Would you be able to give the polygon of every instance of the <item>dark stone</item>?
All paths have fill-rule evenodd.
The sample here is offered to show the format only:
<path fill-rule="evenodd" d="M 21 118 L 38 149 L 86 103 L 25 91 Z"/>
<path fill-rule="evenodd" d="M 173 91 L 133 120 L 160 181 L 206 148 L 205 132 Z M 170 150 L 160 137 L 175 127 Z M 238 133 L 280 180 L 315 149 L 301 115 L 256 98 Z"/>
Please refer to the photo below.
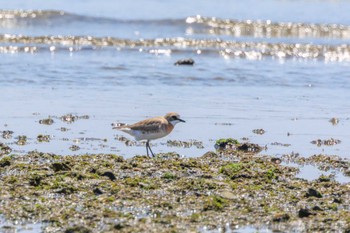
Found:
<path fill-rule="evenodd" d="M 321 182 L 330 182 L 331 180 L 331 178 L 326 176 L 322 176 L 318 178 L 318 181 Z"/>
<path fill-rule="evenodd" d="M 89 233 L 93 232 L 89 229 L 83 226 L 75 226 L 67 228 L 64 232 L 67 233 Z"/>
<path fill-rule="evenodd" d="M 322 208 L 318 206 L 314 206 L 312 209 L 312 210 L 317 211 L 323 211 L 323 209 Z"/>
<path fill-rule="evenodd" d="M 100 175 L 102 176 L 106 176 L 107 177 L 112 181 L 116 180 L 116 178 L 114 174 L 110 171 L 106 171 Z"/>
<path fill-rule="evenodd" d="M 71 170 L 70 165 L 69 167 L 68 163 L 58 162 L 54 162 L 56 163 L 52 163 L 51 168 L 56 172 L 63 171 L 67 171 Z"/>
<path fill-rule="evenodd" d="M 280 158 L 271 158 L 271 162 L 275 163 L 276 164 L 280 164 L 282 162 Z"/>
<path fill-rule="evenodd" d="M 184 59 L 178 60 L 178 61 L 173 64 L 175 65 L 189 65 L 193 66 L 195 62 L 193 59 L 189 58 L 190 59 Z"/>
<path fill-rule="evenodd" d="M 7 155 L 11 153 L 12 151 L 12 149 L 8 146 L 2 143 L 0 143 L 0 156 L 3 155 Z"/>
<path fill-rule="evenodd" d="M 262 151 L 262 146 L 261 148 L 258 144 L 248 143 L 244 143 L 242 144 L 238 146 L 237 145 L 237 150 L 247 152 L 253 152 L 257 153 L 261 151 Z"/>
<path fill-rule="evenodd" d="M 93 189 L 93 193 L 96 195 L 102 195 L 103 193 L 104 192 L 100 189 L 98 188 L 94 188 L 96 189 Z"/>
<path fill-rule="evenodd" d="M 303 208 L 299 210 L 298 213 L 299 218 L 309 217 L 310 215 L 314 215 L 314 213 L 310 211 L 310 210 L 306 208 Z"/>
<path fill-rule="evenodd" d="M 70 186 L 66 187 L 64 187 L 58 190 L 57 193 L 62 194 L 68 195 L 73 193 L 78 190 L 74 187 Z"/>
<path fill-rule="evenodd" d="M 125 226 L 125 225 L 121 223 L 118 223 L 114 225 L 114 229 L 116 230 L 120 230 L 126 227 Z"/>
<path fill-rule="evenodd" d="M 10 159 L 8 158 L 2 158 L 4 159 L 0 160 L 0 167 L 4 167 L 12 165 L 11 164 Z"/>
<path fill-rule="evenodd" d="M 307 197 L 311 197 L 322 198 L 322 194 L 318 191 L 312 188 L 309 188 L 305 196 Z"/>
<path fill-rule="evenodd" d="M 29 183 L 31 186 L 38 186 L 40 185 L 42 180 L 42 176 L 36 175 L 34 175 L 34 176 L 30 178 Z"/>
<path fill-rule="evenodd" d="M 213 158 L 214 159 L 219 158 L 219 155 L 212 151 L 209 151 L 207 152 L 203 155 L 202 156 L 203 159 L 209 159 Z"/>
<path fill-rule="evenodd" d="M 342 200 L 337 198 L 334 198 L 333 203 L 336 203 L 341 204 L 342 202 Z"/>
<path fill-rule="evenodd" d="M 276 214 L 273 218 L 273 222 L 285 222 L 289 220 L 290 218 L 290 217 L 287 213 L 283 213 L 281 214 Z"/>

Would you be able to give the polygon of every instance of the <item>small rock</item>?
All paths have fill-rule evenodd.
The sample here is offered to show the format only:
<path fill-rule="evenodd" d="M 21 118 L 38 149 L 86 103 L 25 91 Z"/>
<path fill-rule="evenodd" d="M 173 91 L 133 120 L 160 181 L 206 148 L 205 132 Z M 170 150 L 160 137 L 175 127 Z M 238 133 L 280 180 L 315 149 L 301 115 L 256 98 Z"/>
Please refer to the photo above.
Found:
<path fill-rule="evenodd" d="M 323 211 L 323 209 L 322 208 L 318 206 L 314 206 L 312 209 L 312 210 L 317 211 Z"/>
<path fill-rule="evenodd" d="M 45 135 L 39 134 L 37 137 L 37 141 L 40 142 L 50 142 L 50 135 Z"/>
<path fill-rule="evenodd" d="M 8 146 L 7 145 L 0 142 L 0 155 L 6 155 L 11 153 L 12 151 L 12 149 Z"/>
<path fill-rule="evenodd" d="M 226 190 L 226 191 L 221 192 L 219 195 L 223 198 L 227 199 L 231 199 L 231 200 L 235 199 L 236 195 L 232 192 Z"/>
<path fill-rule="evenodd" d="M 8 139 L 12 138 L 12 134 L 15 132 L 7 130 L 2 132 L 2 136 L 4 139 Z"/>
<path fill-rule="evenodd" d="M 193 59 L 189 58 L 190 59 L 184 59 L 178 60 L 178 61 L 173 64 L 177 66 L 182 65 L 189 65 L 193 66 L 195 62 Z"/>
<path fill-rule="evenodd" d="M 114 229 L 117 230 L 121 230 L 126 227 L 126 225 L 122 223 L 118 223 L 114 225 Z"/>
<path fill-rule="evenodd" d="M 91 233 L 92 231 L 88 228 L 87 228 L 84 226 L 75 226 L 67 228 L 64 232 L 67 233 Z"/>
<path fill-rule="evenodd" d="M 70 166 L 66 163 L 60 162 L 55 162 L 51 164 L 51 168 L 56 172 L 63 171 L 67 171 L 71 170 Z"/>
<path fill-rule="evenodd" d="M 332 177 L 331 176 L 321 175 L 318 179 L 319 182 L 330 182 Z"/>
<path fill-rule="evenodd" d="M 203 156 L 202 154 L 202 158 L 206 159 L 213 158 L 219 158 L 218 154 L 216 154 L 216 153 L 212 151 L 210 151 L 206 152 Z"/>
<path fill-rule="evenodd" d="M 69 114 L 67 114 L 60 117 L 60 119 L 64 122 L 68 123 L 72 123 L 76 121 L 79 117 L 75 115 Z"/>
<path fill-rule="evenodd" d="M 242 144 L 238 146 L 237 145 L 237 150 L 247 152 L 252 152 L 257 153 L 261 151 L 262 151 L 263 148 L 258 145 L 259 144 L 248 143 L 244 143 Z"/>
<path fill-rule="evenodd" d="M 339 123 L 339 119 L 334 117 L 330 119 L 329 122 L 333 123 L 331 124 L 333 125 L 337 125 Z"/>
<path fill-rule="evenodd" d="M 80 150 L 80 147 L 76 145 L 72 145 L 72 146 L 68 148 L 72 151 L 76 151 Z"/>
<path fill-rule="evenodd" d="M 99 188 L 98 187 L 93 189 L 93 193 L 96 195 L 102 195 L 103 193 L 103 191 Z"/>
<path fill-rule="evenodd" d="M 309 217 L 311 215 L 316 215 L 308 209 L 306 208 L 301 208 L 298 212 L 299 219 L 300 218 Z"/>
<path fill-rule="evenodd" d="M 45 119 L 39 120 L 39 124 L 50 125 L 52 125 L 54 123 L 53 119 L 49 118 Z"/>
<path fill-rule="evenodd" d="M 311 143 L 317 145 L 319 147 L 323 145 L 328 146 L 333 146 L 341 143 L 341 140 L 332 138 L 324 140 L 318 139 L 311 141 Z"/>
<path fill-rule="evenodd" d="M 232 149 L 236 149 L 236 147 L 240 144 L 238 140 L 231 138 L 224 138 L 216 140 L 215 145 L 214 144 L 215 149 L 219 150 Z"/>
<path fill-rule="evenodd" d="M 337 203 L 340 204 L 342 203 L 342 200 L 338 198 L 334 198 L 333 203 Z"/>
<path fill-rule="evenodd" d="M 17 140 L 16 144 L 22 146 L 27 144 L 27 136 L 23 135 L 24 136 L 18 136 L 18 140 Z"/>
<path fill-rule="evenodd" d="M 101 176 L 106 176 L 107 177 L 112 181 L 116 180 L 116 178 L 113 172 L 109 171 L 106 171 L 102 173 Z"/>
<path fill-rule="evenodd" d="M 289 220 L 290 218 L 290 216 L 286 213 L 277 213 L 279 214 L 275 214 L 273 218 L 273 222 L 285 222 Z"/>
<path fill-rule="evenodd" d="M 4 158 L 0 160 L 0 167 L 4 167 L 12 165 L 11 164 L 10 159 L 11 161 L 10 157 L 4 157 Z"/>
<path fill-rule="evenodd" d="M 271 162 L 275 163 L 276 164 L 280 164 L 282 162 L 280 158 L 271 158 Z"/>
<path fill-rule="evenodd" d="M 265 131 L 264 129 L 255 129 L 251 131 L 255 134 L 262 135 L 266 132 Z"/>
<path fill-rule="evenodd" d="M 322 198 L 322 194 L 318 191 L 312 188 L 309 188 L 305 196 L 307 197 L 311 197 Z"/>

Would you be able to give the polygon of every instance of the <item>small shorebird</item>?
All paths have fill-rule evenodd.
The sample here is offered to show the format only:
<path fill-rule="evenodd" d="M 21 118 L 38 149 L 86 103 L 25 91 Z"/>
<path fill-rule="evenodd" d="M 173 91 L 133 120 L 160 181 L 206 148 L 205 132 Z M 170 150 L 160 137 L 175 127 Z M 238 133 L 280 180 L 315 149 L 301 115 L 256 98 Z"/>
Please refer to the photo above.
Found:
<path fill-rule="evenodd" d="M 148 149 L 150 151 L 153 157 L 155 156 L 149 144 L 150 140 L 152 140 L 164 137 L 171 133 L 177 123 L 182 122 L 186 122 L 180 118 L 179 114 L 174 112 L 170 112 L 172 113 L 167 113 L 164 117 L 160 116 L 161 117 L 156 117 L 144 120 L 131 125 L 125 125 L 117 123 L 112 125 L 113 129 L 117 129 L 124 132 L 129 134 L 134 137 L 136 141 L 146 140 L 146 146 L 147 156 L 149 157 Z"/>

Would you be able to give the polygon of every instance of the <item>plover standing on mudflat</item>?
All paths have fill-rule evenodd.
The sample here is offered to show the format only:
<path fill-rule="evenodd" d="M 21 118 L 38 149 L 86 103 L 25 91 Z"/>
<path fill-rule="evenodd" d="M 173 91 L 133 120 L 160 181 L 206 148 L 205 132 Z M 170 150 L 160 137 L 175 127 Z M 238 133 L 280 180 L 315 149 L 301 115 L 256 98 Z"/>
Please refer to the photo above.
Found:
<path fill-rule="evenodd" d="M 160 116 L 161 117 L 156 117 L 144 120 L 131 125 L 122 125 L 117 123 L 113 124 L 113 129 L 117 129 L 124 132 L 129 134 L 134 137 L 136 141 L 146 140 L 146 147 L 147 155 L 149 158 L 149 154 L 148 150 L 150 151 L 153 157 L 155 156 L 149 144 L 150 140 L 152 140 L 164 137 L 171 133 L 177 123 L 182 122 L 186 122 L 180 118 L 180 115 L 174 112 L 170 112 L 172 113 L 167 113 L 164 117 Z"/>

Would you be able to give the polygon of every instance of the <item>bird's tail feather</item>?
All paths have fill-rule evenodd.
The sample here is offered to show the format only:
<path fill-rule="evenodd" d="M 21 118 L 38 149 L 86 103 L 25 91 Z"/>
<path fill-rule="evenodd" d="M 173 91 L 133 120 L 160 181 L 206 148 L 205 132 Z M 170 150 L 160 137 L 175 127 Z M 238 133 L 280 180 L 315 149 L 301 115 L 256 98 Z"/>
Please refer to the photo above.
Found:
<path fill-rule="evenodd" d="M 117 123 L 112 123 L 111 126 L 112 124 L 112 129 L 121 129 L 127 126 L 127 124 L 123 123 L 115 122 Z"/>

